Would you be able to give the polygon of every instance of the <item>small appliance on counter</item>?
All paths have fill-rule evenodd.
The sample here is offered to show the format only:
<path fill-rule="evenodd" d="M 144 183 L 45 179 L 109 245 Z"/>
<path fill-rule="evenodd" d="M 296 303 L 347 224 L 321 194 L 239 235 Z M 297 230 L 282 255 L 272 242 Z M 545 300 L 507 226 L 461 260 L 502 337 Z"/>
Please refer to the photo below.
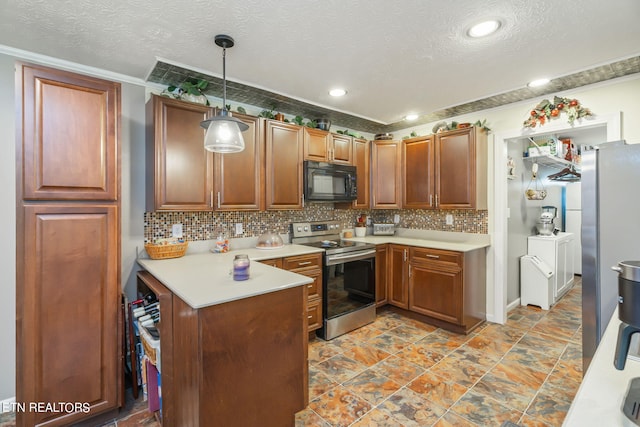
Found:
<path fill-rule="evenodd" d="M 617 266 L 611 268 L 618 273 L 618 315 L 621 322 L 619 328 L 615 353 L 614 365 L 617 370 L 624 370 L 631 342 L 632 335 L 640 331 L 640 261 L 620 261 Z M 632 378 L 622 407 L 622 411 L 628 419 L 636 425 L 640 425 L 640 378 Z"/>
<path fill-rule="evenodd" d="M 395 225 L 392 223 L 373 223 L 373 235 L 394 235 L 395 233 Z"/>
<path fill-rule="evenodd" d="M 557 208 L 553 206 L 542 206 L 542 211 L 540 217 L 536 223 L 536 228 L 538 235 L 549 236 L 557 234 L 559 230 L 555 226 L 554 222 L 557 215 Z"/>
<path fill-rule="evenodd" d="M 268 232 L 259 236 L 256 246 L 257 249 L 281 249 L 284 245 L 283 240 L 279 234 L 275 233 Z"/>

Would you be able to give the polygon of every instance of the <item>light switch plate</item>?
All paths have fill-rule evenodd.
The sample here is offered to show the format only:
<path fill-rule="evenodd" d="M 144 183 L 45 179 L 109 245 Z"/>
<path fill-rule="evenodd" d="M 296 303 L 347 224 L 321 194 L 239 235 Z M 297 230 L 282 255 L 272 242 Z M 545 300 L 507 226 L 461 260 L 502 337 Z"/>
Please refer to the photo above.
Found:
<path fill-rule="evenodd" d="M 446 225 L 453 225 L 453 216 L 451 214 L 447 214 L 445 218 L 446 222 Z"/>
<path fill-rule="evenodd" d="M 244 231 L 243 228 L 243 223 L 236 223 L 235 226 L 235 234 L 238 235 L 242 235 Z"/>
<path fill-rule="evenodd" d="M 176 238 L 180 238 L 183 237 L 183 225 L 181 224 L 173 224 L 172 227 L 172 237 Z"/>

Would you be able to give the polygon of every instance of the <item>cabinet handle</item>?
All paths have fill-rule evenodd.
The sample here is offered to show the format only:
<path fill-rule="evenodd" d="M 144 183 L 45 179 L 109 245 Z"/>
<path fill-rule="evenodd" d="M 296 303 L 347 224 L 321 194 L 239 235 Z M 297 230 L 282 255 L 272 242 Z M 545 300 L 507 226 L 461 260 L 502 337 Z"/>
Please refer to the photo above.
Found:
<path fill-rule="evenodd" d="M 311 261 L 306 261 L 304 262 L 300 262 L 299 261 L 298 266 L 308 265 L 312 263 Z"/>
<path fill-rule="evenodd" d="M 305 202 L 304 195 L 302 195 L 301 198 L 301 202 L 303 209 L 305 206 Z"/>
<path fill-rule="evenodd" d="M 433 206 L 433 194 L 430 194 L 429 197 L 429 203 L 432 208 Z"/>
<path fill-rule="evenodd" d="M 308 319 L 312 319 L 312 315 L 308 315 Z"/>
<path fill-rule="evenodd" d="M 410 279 L 412 276 L 412 268 L 411 264 L 409 264 L 409 268 L 408 273 Z"/>
<path fill-rule="evenodd" d="M 212 210 L 214 207 L 214 202 L 213 191 L 211 191 L 210 196 L 210 206 Z"/>
<path fill-rule="evenodd" d="M 308 286 L 309 289 L 313 288 L 313 285 L 311 284 L 309 285 Z"/>
<path fill-rule="evenodd" d="M 434 259 L 438 259 L 441 257 L 439 256 L 430 254 L 426 254 L 427 259 L 428 258 Z"/>
<path fill-rule="evenodd" d="M 406 263 L 407 259 L 407 251 L 408 253 L 407 249 L 403 249 L 403 261 L 405 261 Z"/>
<path fill-rule="evenodd" d="M 435 206 L 437 209 L 438 205 L 438 196 L 436 193 L 435 198 Z"/>
<path fill-rule="evenodd" d="M 217 204 L 218 210 L 221 206 L 221 194 L 218 190 L 217 195 Z"/>

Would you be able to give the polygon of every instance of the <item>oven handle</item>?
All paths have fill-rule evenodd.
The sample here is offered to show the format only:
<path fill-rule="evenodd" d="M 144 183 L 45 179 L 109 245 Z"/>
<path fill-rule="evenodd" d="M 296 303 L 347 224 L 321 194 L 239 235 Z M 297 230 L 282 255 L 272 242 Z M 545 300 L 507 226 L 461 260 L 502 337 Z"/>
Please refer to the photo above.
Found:
<path fill-rule="evenodd" d="M 376 249 L 371 250 L 363 251 L 354 252 L 356 253 L 330 255 L 326 257 L 325 265 L 329 266 L 343 263 L 371 258 L 375 258 Z"/>

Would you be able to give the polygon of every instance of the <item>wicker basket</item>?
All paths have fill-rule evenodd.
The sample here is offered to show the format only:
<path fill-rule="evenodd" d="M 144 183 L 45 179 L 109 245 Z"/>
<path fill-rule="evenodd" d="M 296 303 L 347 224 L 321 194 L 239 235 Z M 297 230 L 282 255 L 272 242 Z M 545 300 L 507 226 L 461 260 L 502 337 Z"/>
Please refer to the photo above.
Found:
<path fill-rule="evenodd" d="M 184 243 L 163 245 L 149 244 L 145 244 L 145 249 L 151 259 L 163 259 L 178 258 L 184 256 L 188 246 L 188 242 L 186 240 Z"/>

